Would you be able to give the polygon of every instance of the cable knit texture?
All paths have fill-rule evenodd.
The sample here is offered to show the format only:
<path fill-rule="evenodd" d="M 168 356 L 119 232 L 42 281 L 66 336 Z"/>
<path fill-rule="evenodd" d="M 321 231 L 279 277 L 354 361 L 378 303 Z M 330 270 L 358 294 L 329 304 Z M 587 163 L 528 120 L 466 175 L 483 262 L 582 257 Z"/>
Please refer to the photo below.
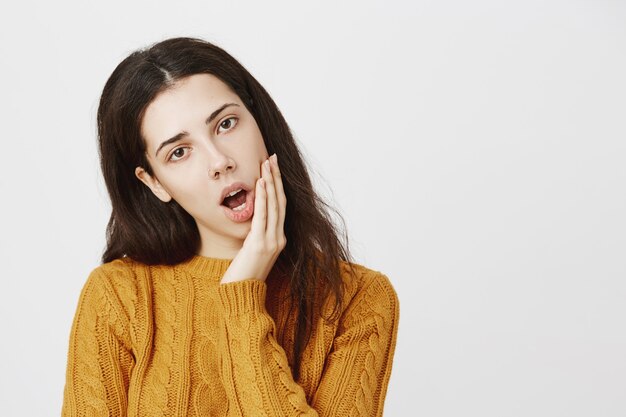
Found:
<path fill-rule="evenodd" d="M 335 324 L 320 319 L 303 354 L 300 379 L 295 382 L 289 365 L 294 341 L 292 334 L 295 318 L 288 310 L 288 284 L 270 275 L 266 281 L 251 279 L 221 284 L 221 279 L 232 260 L 197 256 L 175 266 L 147 266 L 125 257 L 96 267 L 90 274 L 81 291 L 70 333 L 62 416 L 246 416 L 381 416 L 391 371 L 399 320 L 399 301 L 393 286 L 384 274 L 356 264 L 357 278 L 350 277 L 346 262 L 341 263 L 345 294 L 341 319 Z M 327 315 L 333 304 L 326 304 Z"/>

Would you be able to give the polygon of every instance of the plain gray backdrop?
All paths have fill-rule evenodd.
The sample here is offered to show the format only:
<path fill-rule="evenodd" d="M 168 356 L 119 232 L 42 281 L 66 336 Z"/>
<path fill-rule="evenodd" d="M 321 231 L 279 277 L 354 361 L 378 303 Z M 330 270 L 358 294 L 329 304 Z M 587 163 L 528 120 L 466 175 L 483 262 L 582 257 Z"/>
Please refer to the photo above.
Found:
<path fill-rule="evenodd" d="M 400 323 L 394 364 L 385 407 L 385 416 L 626 416 L 626 2 L 605 0 L 417 1 L 398 2 L 144 1 L 2 3 L 0 7 L 1 142 L 0 181 L 1 193 L 0 416 L 54 416 L 60 414 L 71 323 L 81 289 L 90 271 L 99 264 L 110 207 L 98 164 L 95 117 L 99 95 L 111 71 L 131 51 L 171 36 L 198 36 L 218 44 L 238 59 L 268 90 L 287 119 L 313 171 L 316 187 L 344 215 L 356 261 L 389 276 L 400 298 Z"/>

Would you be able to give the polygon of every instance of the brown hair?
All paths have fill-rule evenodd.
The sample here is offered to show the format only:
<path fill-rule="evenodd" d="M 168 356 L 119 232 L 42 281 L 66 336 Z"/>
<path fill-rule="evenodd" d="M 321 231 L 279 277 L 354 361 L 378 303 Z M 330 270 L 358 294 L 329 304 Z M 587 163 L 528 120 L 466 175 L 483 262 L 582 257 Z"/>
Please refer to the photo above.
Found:
<path fill-rule="evenodd" d="M 174 200 L 164 203 L 153 195 L 149 189 L 134 176 L 135 167 L 142 166 L 149 175 L 154 175 L 145 154 L 147 144 L 140 131 L 141 121 L 146 108 L 157 95 L 184 77 L 200 73 L 211 73 L 230 87 L 239 97 L 259 125 L 268 153 L 279 155 L 283 185 L 287 201 L 284 230 L 288 242 L 274 265 L 290 282 L 290 309 L 297 308 L 297 319 L 293 337 L 292 367 L 294 379 L 299 380 L 301 355 L 322 312 L 321 307 L 332 295 L 335 303 L 331 319 L 337 320 L 344 291 L 340 271 L 340 261 L 352 263 L 343 217 L 319 197 L 314 190 L 305 164 L 288 125 L 272 98 L 253 76 L 233 57 L 217 46 L 199 38 L 180 37 L 167 39 L 131 53 L 114 70 L 104 86 L 97 113 L 98 140 L 101 167 L 113 209 L 106 230 L 106 248 L 102 257 L 103 264 L 124 256 L 149 265 L 162 264 L 173 265 L 189 259 L 200 249 L 200 236 L 195 220 Z M 344 225 L 343 243 L 327 209 L 333 210 Z"/>

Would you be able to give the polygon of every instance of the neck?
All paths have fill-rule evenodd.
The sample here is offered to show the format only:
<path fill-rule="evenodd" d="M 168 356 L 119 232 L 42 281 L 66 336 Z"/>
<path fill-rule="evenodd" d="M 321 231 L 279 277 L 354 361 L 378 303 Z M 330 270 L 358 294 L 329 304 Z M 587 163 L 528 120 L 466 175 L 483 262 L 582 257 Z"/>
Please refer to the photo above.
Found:
<path fill-rule="evenodd" d="M 216 236 L 202 228 L 199 229 L 201 240 L 201 246 L 198 255 L 211 258 L 230 259 L 234 259 L 235 257 L 241 249 L 244 241 L 236 238 L 228 238 L 224 236 Z"/>

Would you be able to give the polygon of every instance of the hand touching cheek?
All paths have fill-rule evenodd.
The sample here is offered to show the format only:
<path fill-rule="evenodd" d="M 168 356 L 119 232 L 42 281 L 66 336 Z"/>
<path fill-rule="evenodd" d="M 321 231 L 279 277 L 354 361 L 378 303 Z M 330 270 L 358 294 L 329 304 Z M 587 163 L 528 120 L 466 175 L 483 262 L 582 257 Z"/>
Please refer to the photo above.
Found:
<path fill-rule="evenodd" d="M 251 229 L 241 248 L 222 278 L 221 284 L 249 279 L 265 280 L 279 255 L 286 245 L 286 237 L 284 233 L 284 224 L 286 208 L 286 199 L 276 153 L 262 163 L 261 170 L 262 175 L 256 183 L 254 207 L 254 214 L 252 220 Z"/>

